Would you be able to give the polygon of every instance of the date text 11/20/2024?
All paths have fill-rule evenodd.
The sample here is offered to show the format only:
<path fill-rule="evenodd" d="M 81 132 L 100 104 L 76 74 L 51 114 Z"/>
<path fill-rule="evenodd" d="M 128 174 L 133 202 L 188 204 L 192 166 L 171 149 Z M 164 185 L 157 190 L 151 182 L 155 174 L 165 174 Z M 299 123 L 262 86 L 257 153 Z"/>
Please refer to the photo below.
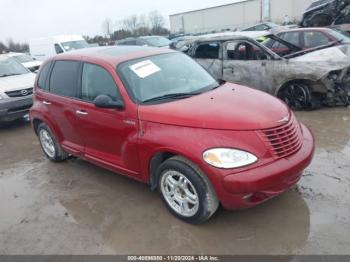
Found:
<path fill-rule="evenodd" d="M 211 256 L 202 255 L 198 256 L 128 256 L 127 260 L 130 261 L 220 261 L 219 257 L 215 256 Z"/>

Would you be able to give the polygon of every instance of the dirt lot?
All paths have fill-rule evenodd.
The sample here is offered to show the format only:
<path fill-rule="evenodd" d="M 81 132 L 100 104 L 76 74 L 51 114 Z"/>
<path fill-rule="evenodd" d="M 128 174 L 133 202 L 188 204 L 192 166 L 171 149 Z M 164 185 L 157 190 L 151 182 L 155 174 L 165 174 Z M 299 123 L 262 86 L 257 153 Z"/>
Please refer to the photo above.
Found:
<path fill-rule="evenodd" d="M 168 254 L 196 254 L 200 253 L 219 254 L 350 254 L 350 114 L 350 108 L 337 108 L 311 112 L 298 113 L 298 118 L 311 127 L 317 139 L 317 150 L 313 164 L 308 168 L 298 186 L 281 196 L 261 206 L 245 211 L 229 212 L 221 209 L 208 223 L 200 226 L 187 225 L 172 217 L 163 205 L 156 192 L 151 192 L 147 186 L 112 173 L 80 160 L 71 160 L 62 164 L 54 164 L 45 159 L 30 125 L 22 121 L 0 128 L 0 254 L 7 254 Z"/>

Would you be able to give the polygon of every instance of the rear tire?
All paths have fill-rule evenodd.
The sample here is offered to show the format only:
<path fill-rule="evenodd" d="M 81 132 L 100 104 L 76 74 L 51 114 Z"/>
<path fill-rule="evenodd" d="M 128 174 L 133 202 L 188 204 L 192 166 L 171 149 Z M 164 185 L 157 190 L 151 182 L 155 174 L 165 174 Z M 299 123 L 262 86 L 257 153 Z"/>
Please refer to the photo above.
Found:
<path fill-rule="evenodd" d="M 200 224 L 206 221 L 215 213 L 219 206 L 219 202 L 210 182 L 208 180 L 196 166 L 186 159 L 178 156 L 175 156 L 162 163 L 158 169 L 158 185 L 162 198 L 168 209 L 174 216 L 190 224 Z"/>
<path fill-rule="evenodd" d="M 45 123 L 41 123 L 38 127 L 37 131 L 39 139 L 39 142 L 44 153 L 48 159 L 54 162 L 61 162 L 67 159 L 70 156 L 65 152 L 63 151 L 53 133 L 50 129 Z"/>

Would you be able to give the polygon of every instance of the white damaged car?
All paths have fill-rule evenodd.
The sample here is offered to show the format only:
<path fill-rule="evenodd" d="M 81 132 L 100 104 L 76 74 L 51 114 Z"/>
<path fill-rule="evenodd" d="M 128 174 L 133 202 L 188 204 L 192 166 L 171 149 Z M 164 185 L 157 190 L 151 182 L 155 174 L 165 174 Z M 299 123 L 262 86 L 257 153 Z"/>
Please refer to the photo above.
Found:
<path fill-rule="evenodd" d="M 282 57 L 278 55 L 260 43 L 249 37 L 236 35 L 236 36 L 202 37 L 190 40 L 186 45 L 189 49 L 184 51 L 201 65 L 217 79 L 244 85 L 264 91 L 276 96 L 285 101 L 293 109 L 305 109 L 316 108 L 322 105 L 349 105 L 350 76 L 350 45 L 335 46 L 335 43 L 304 50 L 273 35 L 266 35 L 265 39 L 272 38 L 282 48 L 288 48 L 289 52 Z"/>

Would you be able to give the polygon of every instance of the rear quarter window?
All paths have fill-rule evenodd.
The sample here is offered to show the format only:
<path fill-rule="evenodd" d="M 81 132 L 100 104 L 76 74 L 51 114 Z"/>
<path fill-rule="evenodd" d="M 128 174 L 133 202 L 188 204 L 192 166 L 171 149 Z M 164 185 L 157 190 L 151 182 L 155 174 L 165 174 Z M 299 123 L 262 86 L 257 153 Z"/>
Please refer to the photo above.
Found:
<path fill-rule="evenodd" d="M 56 61 L 53 67 L 50 79 L 50 92 L 59 95 L 67 97 L 78 97 L 78 78 L 79 72 L 80 62 L 76 61 Z"/>
<path fill-rule="evenodd" d="M 287 33 L 284 33 L 284 34 L 280 36 L 280 38 L 287 42 L 288 42 L 294 45 L 299 47 L 301 46 L 300 41 L 300 32 L 291 32 Z"/>
<path fill-rule="evenodd" d="M 43 90 L 49 90 L 49 86 L 47 82 L 48 76 L 52 63 L 53 62 L 50 62 L 46 64 L 41 68 L 40 74 L 39 72 L 38 82 L 37 84 L 38 88 L 42 89 Z"/>

